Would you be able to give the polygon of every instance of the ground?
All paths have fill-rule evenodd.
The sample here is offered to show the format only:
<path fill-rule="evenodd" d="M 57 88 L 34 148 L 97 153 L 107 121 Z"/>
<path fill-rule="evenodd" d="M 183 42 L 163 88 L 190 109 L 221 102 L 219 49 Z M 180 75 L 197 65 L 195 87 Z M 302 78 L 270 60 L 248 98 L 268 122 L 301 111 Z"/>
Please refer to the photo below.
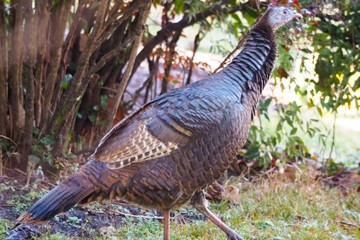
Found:
<path fill-rule="evenodd" d="M 329 183 L 325 184 L 319 177 L 309 176 L 308 171 L 296 171 L 284 174 L 272 173 L 255 178 L 251 182 L 239 177 L 232 178 L 225 183 L 227 194 L 221 202 L 211 202 L 211 209 L 235 230 L 243 235 L 247 239 L 360 239 L 360 194 L 353 181 L 351 187 L 344 185 L 345 177 L 330 180 L 334 186 L 336 182 L 343 182 L 343 187 L 329 187 Z M 30 227 L 42 234 L 40 239 L 162 239 L 161 213 L 154 211 L 145 211 L 118 200 L 110 202 L 96 203 L 88 207 L 77 207 L 39 227 Z M 26 188 L 26 178 L 21 172 L 12 171 L 6 175 L 0 177 L 0 239 L 4 238 L 6 234 L 14 225 L 16 218 L 49 189 L 54 185 L 48 181 L 33 180 Z M 189 207 L 172 212 L 171 239 L 225 239 L 225 235 L 216 227 L 201 215 Z"/>

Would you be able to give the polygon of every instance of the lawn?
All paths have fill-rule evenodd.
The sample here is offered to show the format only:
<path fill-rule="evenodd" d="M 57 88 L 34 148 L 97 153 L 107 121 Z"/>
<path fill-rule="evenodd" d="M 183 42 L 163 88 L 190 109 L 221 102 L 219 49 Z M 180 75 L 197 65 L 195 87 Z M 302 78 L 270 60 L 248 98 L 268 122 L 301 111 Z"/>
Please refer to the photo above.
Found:
<path fill-rule="evenodd" d="M 336 189 L 330 189 L 315 181 L 307 180 L 293 182 L 268 179 L 253 183 L 237 183 L 239 194 L 234 196 L 228 201 L 212 204 L 211 209 L 233 228 L 247 239 L 360 239 L 360 198 L 359 193 L 352 192 L 345 196 Z M 225 235 L 209 221 L 197 221 L 185 224 L 173 223 L 171 239 L 224 239 Z M 120 239 L 134 239 L 138 238 L 147 239 L 161 239 L 161 223 L 156 221 L 150 224 L 126 225 L 116 236 Z"/>
<path fill-rule="evenodd" d="M 313 173 L 309 174 L 305 172 L 293 174 L 290 180 L 283 175 L 273 174 L 257 178 L 257 180 L 250 182 L 236 178 L 230 180 L 225 185 L 228 190 L 226 197 L 223 201 L 211 204 L 212 211 L 218 215 L 228 224 L 247 239 L 360 239 L 360 193 L 353 190 L 341 191 L 337 188 L 331 188 L 323 184 L 321 180 L 314 180 Z M 38 239 L 162 239 L 162 230 L 161 213 L 137 209 L 119 201 L 92 204 L 89 208 L 76 208 L 65 214 L 54 219 L 40 229 L 44 234 Z M 189 207 L 173 212 L 171 227 L 171 239 L 225 239 L 225 235 L 220 230 L 198 213 Z M 9 179 L 0 183 L 0 192 L 6 199 L 1 202 L 0 207 L 1 218 L 0 223 L 0 239 L 3 239 L 7 232 L 13 225 L 15 218 L 43 193 L 36 193 L 36 186 L 31 188 L 32 192 L 26 194 L 20 184 Z"/>

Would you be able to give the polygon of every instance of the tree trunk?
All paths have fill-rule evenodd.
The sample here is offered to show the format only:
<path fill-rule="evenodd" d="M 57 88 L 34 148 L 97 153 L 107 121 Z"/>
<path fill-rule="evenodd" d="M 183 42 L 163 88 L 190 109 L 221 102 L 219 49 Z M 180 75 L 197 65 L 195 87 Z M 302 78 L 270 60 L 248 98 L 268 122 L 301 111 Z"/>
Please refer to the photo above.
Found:
<path fill-rule="evenodd" d="M 10 111 L 10 118 L 12 129 L 10 129 L 10 137 L 16 142 L 18 142 L 20 135 L 20 128 L 24 126 L 22 126 L 24 118 L 21 114 L 22 103 L 21 98 L 22 88 L 22 84 L 20 79 L 21 73 L 21 59 L 23 43 L 23 34 L 22 30 L 23 14 L 23 0 L 14 0 L 10 2 L 12 6 L 15 10 L 15 23 L 14 30 L 12 34 L 12 42 L 10 66 L 9 81 L 9 89 Z"/>
<path fill-rule="evenodd" d="M 48 123 L 49 113 L 53 110 L 50 105 L 54 90 L 55 83 L 56 81 L 61 59 L 62 47 L 68 15 L 69 15 L 73 1 L 63 1 L 56 11 L 53 15 L 51 20 L 50 47 L 51 51 L 50 56 L 50 62 L 48 67 L 47 78 L 44 89 L 44 101 L 41 122 L 41 130 L 44 131 Z"/>
<path fill-rule="evenodd" d="M 88 63 L 91 56 L 97 47 L 96 41 L 98 37 L 102 30 L 102 26 L 104 21 L 108 3 L 108 0 L 102 0 L 100 3 L 99 9 L 97 13 L 96 23 L 93 30 L 90 35 L 87 41 L 86 45 L 85 50 L 81 55 L 76 72 L 68 88 L 64 93 L 63 99 L 57 107 L 55 113 L 51 119 L 51 122 L 47 131 L 49 133 L 55 135 L 56 139 L 56 143 L 53 149 L 53 153 L 55 156 L 61 154 L 63 147 L 67 140 L 69 128 L 70 124 L 72 123 L 75 116 L 75 110 L 79 100 L 82 96 L 85 90 L 90 79 L 84 79 L 85 74 L 88 68 Z M 84 89 L 80 89 L 80 86 L 84 86 Z"/>
<path fill-rule="evenodd" d="M 36 45 L 37 50 L 36 63 L 35 70 L 36 68 L 35 77 L 35 105 L 34 111 L 35 125 L 40 127 L 41 119 L 41 115 L 43 110 L 44 112 L 43 105 L 44 101 L 43 94 L 45 82 L 47 65 L 50 60 L 49 51 L 49 42 L 48 38 L 49 32 L 49 25 L 50 15 L 49 4 L 48 0 L 37 0 L 35 3 L 36 12 L 34 21 L 36 28 L 32 31 L 36 31 L 37 41 L 36 40 L 37 46 Z"/>
<path fill-rule="evenodd" d="M 6 27 L 6 20 L 5 16 L 7 15 L 5 9 L 5 2 L 1 0 L 0 5 L 0 53 L 3 55 L 0 58 L 0 135 L 7 136 L 7 121 L 6 121 L 8 113 L 8 89 L 7 85 L 8 69 L 8 47 Z"/>
<path fill-rule="evenodd" d="M 25 20 L 24 37 L 24 42 L 26 42 L 24 50 L 23 59 L 23 80 L 26 94 L 25 95 L 25 126 L 24 126 L 20 148 L 21 148 L 21 158 L 22 156 L 20 167 L 23 170 L 27 170 L 28 161 L 28 157 L 32 144 L 33 137 L 34 117 L 34 97 L 35 93 L 34 88 L 34 77 L 33 72 L 35 49 L 35 36 L 33 26 L 33 16 L 32 1 L 24 1 L 24 16 Z"/>

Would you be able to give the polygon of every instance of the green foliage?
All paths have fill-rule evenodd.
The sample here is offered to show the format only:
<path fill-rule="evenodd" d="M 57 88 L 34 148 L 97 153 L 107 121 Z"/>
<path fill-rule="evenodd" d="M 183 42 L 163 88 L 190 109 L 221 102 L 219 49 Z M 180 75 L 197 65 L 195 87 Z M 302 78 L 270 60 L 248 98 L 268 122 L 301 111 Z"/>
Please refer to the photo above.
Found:
<path fill-rule="evenodd" d="M 7 201 L 7 205 L 8 204 L 14 207 L 14 209 L 17 214 L 21 214 L 22 213 L 27 209 L 37 200 L 45 194 L 48 191 L 44 189 L 40 190 L 35 190 L 34 187 L 33 190 L 28 193 L 24 195 L 17 195 L 12 198 L 12 199 Z"/>
<path fill-rule="evenodd" d="M 89 112 L 88 118 L 93 125 L 94 123 L 94 126 L 105 126 L 107 123 L 108 125 L 107 119 L 101 119 L 100 112 L 101 110 L 105 110 L 107 109 L 108 101 L 108 95 L 101 95 L 100 98 L 100 104 L 99 104 L 92 106 L 92 108 Z M 82 117 L 79 112 L 78 118 L 79 117 Z"/>
<path fill-rule="evenodd" d="M 0 148 L 5 156 L 8 157 L 10 157 L 14 151 L 15 151 L 17 147 L 10 139 L 4 138 L 0 138 Z"/>
<path fill-rule="evenodd" d="M 74 77 L 70 74 L 66 74 L 62 80 L 60 84 L 61 89 L 62 89 L 66 90 L 68 87 L 70 83 L 70 82 L 73 78 Z"/>
<path fill-rule="evenodd" d="M 269 108 L 274 107 L 270 104 L 272 99 L 269 98 L 264 101 L 259 103 L 259 113 L 258 120 L 259 124 L 255 124 L 251 127 L 249 135 L 249 143 L 244 154 L 245 159 L 251 161 L 257 159 L 260 166 L 268 167 L 270 163 L 280 163 L 285 164 L 289 162 L 297 162 L 302 160 L 307 157 L 311 157 L 309 151 L 302 137 L 307 134 L 313 137 L 321 131 L 317 127 L 312 126 L 311 122 L 305 122 L 300 118 L 301 108 L 296 102 L 291 102 L 287 105 L 275 105 L 275 112 L 276 116 L 269 116 Z M 265 130 L 264 127 L 264 121 L 270 123 L 271 120 L 276 126 L 276 131 L 272 133 Z"/>
<path fill-rule="evenodd" d="M 271 98 L 259 104 L 259 120 L 257 125 L 252 126 L 249 136 L 249 144 L 244 154 L 246 159 L 251 160 L 258 159 L 261 166 L 267 166 L 279 159 L 282 163 L 300 160 L 311 156 L 304 137 L 317 138 L 322 146 L 332 148 L 335 143 L 336 138 L 334 126 L 326 135 L 318 126 L 319 119 L 313 117 L 308 120 L 304 118 L 304 109 L 315 109 L 321 118 L 325 112 L 337 112 L 339 108 L 350 107 L 359 109 L 360 104 L 360 61 L 360 5 L 341 1 L 336 1 L 318 8 L 315 18 L 307 18 L 305 27 L 302 34 L 297 34 L 297 39 L 294 39 L 294 33 L 292 29 L 284 28 L 280 31 L 278 40 L 279 50 L 279 55 L 273 76 L 275 77 L 275 85 L 285 90 L 284 81 L 290 81 L 295 91 L 302 99 L 301 103 L 291 102 L 285 105 L 277 103 L 276 99 L 270 104 Z M 330 174 L 343 169 L 343 165 L 330 157 L 322 156 L 328 160 L 327 167 Z M 302 84 L 301 76 L 291 76 L 291 72 L 294 67 L 294 61 L 301 57 L 300 73 L 305 75 L 305 85 Z M 276 125 L 276 132 L 269 132 L 264 130 L 262 121 L 269 122 Z M 313 5 L 313 1 L 300 1 L 303 8 Z M 327 139 L 330 133 L 334 136 L 329 147 Z M 271 110 L 273 116 L 269 117 L 268 109 L 274 106 L 275 110 Z M 300 50 L 295 53 L 290 52 L 296 48 Z M 336 124 L 336 118 L 333 124 Z"/>
<path fill-rule="evenodd" d="M 326 168 L 327 166 L 327 172 L 329 176 L 334 175 L 334 174 L 339 172 L 345 169 L 345 167 L 343 163 L 341 163 L 335 162 L 335 160 L 331 158 L 329 158 L 328 160 L 327 158 L 327 163 Z"/>
<path fill-rule="evenodd" d="M 2 218 L 0 218 L 0 239 L 5 239 L 5 238 L 7 234 L 7 232 L 13 224 L 12 222 L 6 219 Z"/>
<path fill-rule="evenodd" d="M 360 59 L 360 5 L 355 1 L 332 1 L 325 4 L 321 1 L 304 0 L 299 2 L 303 8 L 314 8 L 317 13 L 313 18 L 305 17 L 303 32 L 298 34 L 293 26 L 282 28 L 278 34 L 279 55 L 273 75 L 275 79 L 275 84 L 284 90 L 285 86 L 284 81 L 289 81 L 293 83 L 295 92 L 301 97 L 301 102 L 291 102 L 285 105 L 281 105 L 274 99 L 267 99 L 259 105 L 260 125 L 256 125 L 251 128 L 247 150 L 244 154 L 247 160 L 258 159 L 261 166 L 269 166 L 273 160 L 283 162 L 296 161 L 309 157 L 309 151 L 303 136 L 317 137 L 324 146 L 326 135 L 316 125 L 318 119 L 303 120 L 302 111 L 307 108 L 314 109 L 321 116 L 327 112 L 336 112 L 343 106 L 360 108 L 360 67 L 358 63 Z M 245 1 L 233 0 L 229 1 L 191 0 L 179 1 L 154 0 L 151 11 L 158 11 L 161 15 L 161 23 L 157 28 L 165 27 L 170 23 L 175 23 L 184 17 L 190 21 L 216 5 L 224 9 L 231 9 L 237 6 L 243 6 L 240 11 L 225 14 L 215 9 L 210 16 L 194 23 L 203 41 L 205 35 L 212 30 L 216 30 L 222 38 L 212 45 L 210 51 L 226 55 L 246 33 L 265 9 L 254 9 Z M 91 104 L 81 103 L 86 98 L 78 97 L 79 110 L 73 129 L 81 128 L 78 132 L 85 132 L 83 126 L 92 126 L 92 131 L 107 124 L 107 120 L 100 117 L 102 110 L 108 110 L 108 93 L 104 90 L 113 88 L 114 80 L 121 77 L 108 73 L 120 68 L 122 72 L 131 47 L 123 49 L 123 53 L 115 57 L 102 70 L 95 73 L 100 76 L 95 84 L 89 84 L 85 90 L 90 96 Z M 68 46 L 73 53 L 68 56 L 69 62 L 64 58 L 66 69 L 56 70 L 66 75 L 59 75 L 54 89 L 58 88 L 63 92 L 69 92 L 73 77 L 78 69 L 78 62 L 81 52 L 78 48 L 89 33 L 94 30 L 94 18 L 80 17 L 76 23 L 76 6 L 75 4 L 66 23 L 71 30 L 75 23 L 82 27 L 79 32 L 84 36 L 74 35 L 74 46 Z M 53 164 L 52 152 L 55 145 L 54 136 L 46 135 L 41 137 L 38 128 L 47 129 L 37 123 L 34 133 L 34 140 L 28 160 L 36 164 L 43 161 Z M 108 51 L 118 45 L 120 40 L 109 35 L 107 43 L 101 44 L 98 52 L 92 55 L 88 68 L 99 61 Z M 59 107 L 61 102 L 55 102 L 65 95 L 54 96 L 50 109 L 57 111 L 52 120 L 61 125 L 66 119 L 68 106 Z M 0 138 L 0 146 L 8 157 L 12 152 L 17 151 L 16 146 L 6 139 Z M 301 77 L 291 75 L 294 65 L 300 59 L 300 74 L 305 76 L 306 86 L 302 86 L 298 81 Z M 276 121 L 276 132 L 269 134 L 261 124 L 261 121 Z M 85 12 L 93 9 L 95 14 L 99 3 L 95 1 L 89 3 Z M 184 29 L 173 29 L 172 35 L 161 43 L 170 43 L 177 30 L 184 34 Z M 55 1 L 51 7 L 55 9 L 62 7 L 61 1 Z M 124 25 L 114 32 L 120 33 L 128 28 Z M 148 34 L 143 41 L 145 46 L 152 36 Z M 192 40 L 193 35 L 186 35 L 187 40 Z M 71 137 L 76 136 L 72 132 L 65 135 Z M 127 8 L 120 8 L 116 11 L 122 11 Z M 291 51 L 298 51 L 297 55 Z M 110 68 L 113 64 L 116 68 Z"/>
<path fill-rule="evenodd" d="M 13 181 L 12 181 L 4 183 L 0 183 L 0 193 L 2 193 L 6 191 L 10 191 L 14 192 L 16 191 L 14 187 L 13 188 L 13 184 L 15 184 L 18 182 L 15 180 Z"/>
<path fill-rule="evenodd" d="M 350 1 L 344 3 L 343 1 L 334 1 L 327 11 L 323 10 L 319 15 L 317 21 L 313 21 L 306 30 L 309 34 L 314 50 L 318 55 L 315 65 L 315 70 L 318 75 L 318 79 L 309 79 L 309 83 L 315 84 L 315 92 L 310 92 L 311 98 L 316 94 L 320 93 L 322 97 L 320 103 L 326 110 L 336 111 L 341 106 L 354 106 L 359 109 L 360 95 L 355 93 L 360 90 L 360 65 L 358 64 L 360 59 L 360 4 L 350 4 Z M 306 66 L 303 66 L 303 70 L 306 71 Z"/>
<path fill-rule="evenodd" d="M 28 157 L 29 161 L 31 161 L 35 164 L 37 164 L 41 161 L 49 163 L 51 166 L 53 163 L 53 157 L 51 152 L 52 148 L 55 143 L 55 137 L 51 135 L 47 135 L 40 137 L 40 131 L 38 128 L 34 128 L 34 132 L 33 133 L 34 139 L 40 139 L 34 143 L 31 147 L 31 153 Z"/>
<path fill-rule="evenodd" d="M 81 225 L 82 221 L 83 220 L 75 216 L 71 216 L 67 218 L 67 222 L 73 226 L 76 227 L 81 227 L 78 225 Z"/>
<path fill-rule="evenodd" d="M 212 20 L 210 25 L 209 30 L 214 29 L 222 30 L 222 34 L 225 33 L 222 39 L 212 43 L 210 47 L 210 52 L 217 54 L 226 55 L 234 48 L 235 48 L 240 39 L 248 32 L 250 28 L 256 20 L 259 15 L 254 9 L 247 7 L 243 7 L 242 11 L 229 14 L 225 15 L 216 15 Z M 234 7 L 234 4 L 240 4 L 233 0 L 229 5 Z"/>

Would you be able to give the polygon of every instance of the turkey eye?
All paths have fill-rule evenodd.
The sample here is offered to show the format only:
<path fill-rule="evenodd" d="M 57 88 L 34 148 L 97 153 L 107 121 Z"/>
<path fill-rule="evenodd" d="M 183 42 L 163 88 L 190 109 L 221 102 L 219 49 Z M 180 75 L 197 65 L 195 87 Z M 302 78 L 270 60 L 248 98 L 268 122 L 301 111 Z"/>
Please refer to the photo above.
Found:
<path fill-rule="evenodd" d="M 285 10 L 282 12 L 285 14 L 287 14 L 287 11 Z"/>

